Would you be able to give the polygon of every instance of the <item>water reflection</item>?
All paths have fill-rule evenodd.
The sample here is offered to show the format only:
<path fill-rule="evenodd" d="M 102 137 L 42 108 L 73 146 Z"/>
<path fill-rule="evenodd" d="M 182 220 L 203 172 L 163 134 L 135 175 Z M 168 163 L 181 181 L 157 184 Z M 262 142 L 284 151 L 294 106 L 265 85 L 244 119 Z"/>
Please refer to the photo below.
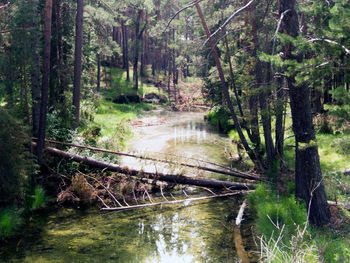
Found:
<path fill-rule="evenodd" d="M 183 113 L 172 113 L 166 117 L 167 121 L 164 125 L 151 126 L 141 127 L 137 128 L 135 132 L 138 136 L 130 142 L 130 147 L 129 151 L 162 159 L 166 158 L 171 160 L 175 159 L 179 161 L 198 165 L 198 162 L 194 162 L 188 158 L 204 159 L 225 165 L 229 165 L 229 161 L 224 156 L 225 147 L 230 143 L 228 138 L 210 130 L 203 119 L 204 113 L 191 113 L 185 112 Z M 180 168 L 158 163 L 155 166 L 154 162 L 145 161 L 129 157 L 121 157 L 121 165 L 123 165 L 151 172 L 178 172 Z M 173 155 L 182 156 L 181 160 Z"/>
<path fill-rule="evenodd" d="M 214 263 L 227 262 L 238 262 L 234 247 L 234 236 L 233 219 L 236 208 L 236 201 L 222 199 L 190 203 L 186 205 L 171 206 L 140 210 L 102 214 L 98 211 L 83 212 L 71 210 L 62 210 L 58 214 L 34 219 L 32 224 L 39 224 L 42 232 L 35 232 L 36 227 L 32 225 L 32 231 L 17 246 L 2 248 L 0 256 L 3 262 L 115 262 L 135 263 L 139 262 L 143 263 L 198 262 Z"/>

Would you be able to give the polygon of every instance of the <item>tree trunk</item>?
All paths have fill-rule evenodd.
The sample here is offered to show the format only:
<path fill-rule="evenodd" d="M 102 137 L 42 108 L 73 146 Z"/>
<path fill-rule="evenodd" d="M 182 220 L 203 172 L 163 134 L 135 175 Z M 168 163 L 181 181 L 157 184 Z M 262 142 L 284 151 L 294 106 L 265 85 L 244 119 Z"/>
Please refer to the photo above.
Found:
<path fill-rule="evenodd" d="M 263 81 L 262 72 L 262 63 L 257 55 L 257 51 L 259 48 L 259 44 L 257 31 L 256 26 L 256 18 L 257 20 L 255 3 L 252 3 L 249 9 L 250 10 L 253 42 L 252 56 L 254 57 L 256 62 L 255 66 L 256 88 L 257 90 L 262 89 L 259 93 L 259 97 L 260 111 L 262 121 L 264 137 L 265 141 L 265 147 L 267 158 L 267 163 L 268 167 L 271 167 L 274 159 L 275 159 L 275 150 L 271 133 L 271 121 L 270 114 L 266 98 L 266 91 L 261 87 L 262 79 Z"/>
<path fill-rule="evenodd" d="M 321 171 L 315 133 L 312 121 L 311 106 L 309 96 L 309 90 L 307 86 L 303 84 L 296 87 L 294 75 L 287 78 L 290 100 L 290 105 L 292 114 L 293 130 L 295 135 L 296 145 L 295 178 L 296 189 L 295 192 L 296 196 L 303 199 L 308 207 L 310 206 L 309 219 L 312 224 L 320 226 L 329 223 L 330 217 Z M 280 15 L 287 10 L 291 10 L 286 15 L 281 27 L 283 33 L 295 38 L 298 36 L 299 26 L 297 13 L 295 9 L 296 0 L 280 0 L 279 7 L 279 13 Z M 303 60 L 299 54 L 296 58 L 292 53 L 293 48 L 290 43 L 285 49 L 286 59 L 296 59 L 299 63 Z"/>
<path fill-rule="evenodd" d="M 39 130 L 40 108 L 40 99 L 41 95 L 40 88 L 40 64 L 39 41 L 39 26 L 38 19 L 39 9 L 37 0 L 31 1 L 32 11 L 32 23 L 33 29 L 31 33 L 31 68 L 30 66 L 31 72 L 31 84 L 32 106 L 32 136 L 39 138 Z"/>
<path fill-rule="evenodd" d="M 72 128 L 74 129 L 78 128 L 79 124 L 80 115 L 80 94 L 81 84 L 82 62 L 82 55 L 83 33 L 83 16 L 84 0 L 77 0 L 77 4 L 76 25 L 75 50 L 74 71 L 74 80 L 73 97 L 74 115 L 74 119 L 72 124 Z"/>
<path fill-rule="evenodd" d="M 47 115 L 48 93 L 49 84 L 50 66 L 51 39 L 51 34 L 52 12 L 52 0 L 46 0 L 45 7 L 44 35 L 44 49 L 43 70 L 41 98 L 40 113 L 38 138 L 37 155 L 38 159 L 38 163 L 41 164 L 42 162 L 42 154 L 45 143 L 46 121 Z"/>
<path fill-rule="evenodd" d="M 242 131 L 241 126 L 238 119 L 230 97 L 226 81 L 224 75 L 220 60 L 217 52 L 212 38 L 210 38 L 210 32 L 201 9 L 199 3 L 196 3 L 195 5 L 203 27 L 209 40 L 209 42 L 212 52 L 215 61 L 222 87 L 225 98 L 237 131 L 239 135 L 241 141 L 246 151 L 250 158 L 253 162 L 258 170 L 263 170 L 265 169 L 261 158 L 257 152 L 252 150 L 249 145 Z"/>
<path fill-rule="evenodd" d="M 135 27 L 135 37 L 134 46 L 135 44 L 134 50 L 133 69 L 133 83 L 134 83 L 133 87 L 136 93 L 138 90 L 138 69 L 139 51 L 140 42 L 139 40 L 141 16 L 143 11 L 142 10 L 138 10 L 137 13 L 137 15 Z"/>
<path fill-rule="evenodd" d="M 101 57 L 99 53 L 97 55 L 97 92 L 100 92 L 101 75 Z"/>

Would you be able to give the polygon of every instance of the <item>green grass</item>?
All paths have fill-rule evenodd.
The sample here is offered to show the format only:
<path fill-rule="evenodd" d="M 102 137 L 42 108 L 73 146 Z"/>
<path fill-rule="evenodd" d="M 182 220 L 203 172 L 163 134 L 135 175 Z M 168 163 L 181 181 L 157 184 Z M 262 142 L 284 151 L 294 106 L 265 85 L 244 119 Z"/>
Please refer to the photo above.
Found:
<path fill-rule="evenodd" d="M 108 88 L 102 89 L 102 94 L 105 98 L 109 98 L 113 100 L 116 97 L 122 94 L 125 95 L 131 94 L 135 94 L 135 90 L 133 88 L 133 82 L 132 78 L 134 70 L 130 69 L 130 82 L 126 82 L 126 72 L 124 69 L 116 68 L 107 68 L 107 79 L 109 76 L 109 72 L 111 71 L 112 80 L 110 88 L 107 83 Z M 162 93 L 164 92 L 159 92 L 159 89 L 152 84 L 142 82 L 142 78 L 139 78 L 138 87 L 138 93 L 141 98 L 143 94 L 154 93 L 166 95 Z"/>
<path fill-rule="evenodd" d="M 317 134 L 317 139 L 319 151 L 321 166 L 323 173 L 327 173 L 341 170 L 350 168 L 350 152 L 346 152 L 341 150 L 341 148 L 345 143 L 350 141 L 350 134 L 342 134 L 338 135 L 328 134 Z M 343 145 L 336 142 L 340 139 L 344 141 Z"/>
<path fill-rule="evenodd" d="M 127 140 L 131 138 L 132 136 L 129 122 L 139 117 L 156 108 L 155 106 L 147 103 L 123 104 L 117 104 L 112 101 L 119 95 L 135 94 L 133 87 L 132 80 L 129 82 L 126 81 L 126 71 L 118 68 L 107 68 L 107 76 L 109 76 L 109 72 L 111 69 L 112 81 L 111 86 L 105 85 L 101 92 L 101 99 L 94 117 L 93 123 L 88 126 L 97 125 L 101 128 L 100 135 L 98 142 L 100 146 L 117 150 L 124 148 Z M 145 93 L 149 93 L 153 92 L 158 93 L 158 88 L 157 88 L 150 84 L 145 84 L 140 81 L 139 86 L 138 95 L 141 96 Z M 130 70 L 130 75 L 132 79 L 132 69 Z"/>

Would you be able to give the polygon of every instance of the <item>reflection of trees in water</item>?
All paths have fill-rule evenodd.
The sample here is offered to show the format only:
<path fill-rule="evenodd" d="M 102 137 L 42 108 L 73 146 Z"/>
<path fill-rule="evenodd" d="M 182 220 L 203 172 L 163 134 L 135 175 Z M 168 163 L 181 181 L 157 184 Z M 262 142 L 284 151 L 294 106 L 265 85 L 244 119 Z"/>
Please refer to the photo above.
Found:
<path fill-rule="evenodd" d="M 236 262 L 236 258 L 234 246 L 234 230 L 233 225 L 236 212 L 236 202 L 222 199 L 192 203 L 187 206 L 171 206 L 155 209 L 134 210 L 121 213 L 93 214 L 74 216 L 68 215 L 64 217 L 48 218 L 48 223 L 41 235 L 40 241 L 33 243 L 28 241 L 24 244 L 20 254 L 15 255 L 11 258 L 26 258 L 28 262 L 121 262 L 129 263 L 140 262 L 155 262 L 167 254 L 179 256 L 191 255 L 193 262 L 216 262 Z"/>

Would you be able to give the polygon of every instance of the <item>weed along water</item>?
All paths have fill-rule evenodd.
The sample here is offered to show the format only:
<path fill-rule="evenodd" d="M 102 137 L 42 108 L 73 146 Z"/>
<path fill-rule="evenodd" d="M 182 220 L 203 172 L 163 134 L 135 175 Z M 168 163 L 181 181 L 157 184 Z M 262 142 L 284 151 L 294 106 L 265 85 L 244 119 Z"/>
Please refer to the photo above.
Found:
<path fill-rule="evenodd" d="M 83 210 L 63 208 L 33 217 L 28 224 L 22 238 L 17 244 L 10 243 L 0 248 L 0 262 L 75 262 L 166 263 L 191 263 L 196 262 L 201 263 L 242 262 L 238 255 L 243 254 L 236 249 L 237 238 L 241 240 L 238 249 L 243 250 L 250 262 L 256 262 L 254 258 L 256 249 L 253 241 L 251 229 L 252 219 L 247 209 L 240 231 L 235 230 L 235 220 L 242 200 L 235 196 L 227 198 L 218 198 L 168 205 L 115 212 L 105 212 L 94 209 Z M 205 124 L 202 113 L 165 113 L 157 112 L 155 115 L 135 121 L 134 126 L 135 137 L 130 143 L 130 150 L 144 154 L 158 155 L 177 160 L 174 156 L 182 156 L 184 160 L 195 162 L 194 159 L 205 159 L 215 163 L 227 165 L 224 153 L 228 143 L 228 138 L 212 132 Z M 169 170 L 175 170 L 180 168 L 162 164 L 156 165 L 127 158 L 122 158 L 120 163 L 135 168 Z M 192 196 L 208 194 L 204 189 L 196 190 L 192 187 L 187 187 L 173 192 L 173 196 L 164 193 L 170 199 L 184 199 L 184 191 Z M 226 175 L 206 175 L 207 176 L 229 180 Z"/>

